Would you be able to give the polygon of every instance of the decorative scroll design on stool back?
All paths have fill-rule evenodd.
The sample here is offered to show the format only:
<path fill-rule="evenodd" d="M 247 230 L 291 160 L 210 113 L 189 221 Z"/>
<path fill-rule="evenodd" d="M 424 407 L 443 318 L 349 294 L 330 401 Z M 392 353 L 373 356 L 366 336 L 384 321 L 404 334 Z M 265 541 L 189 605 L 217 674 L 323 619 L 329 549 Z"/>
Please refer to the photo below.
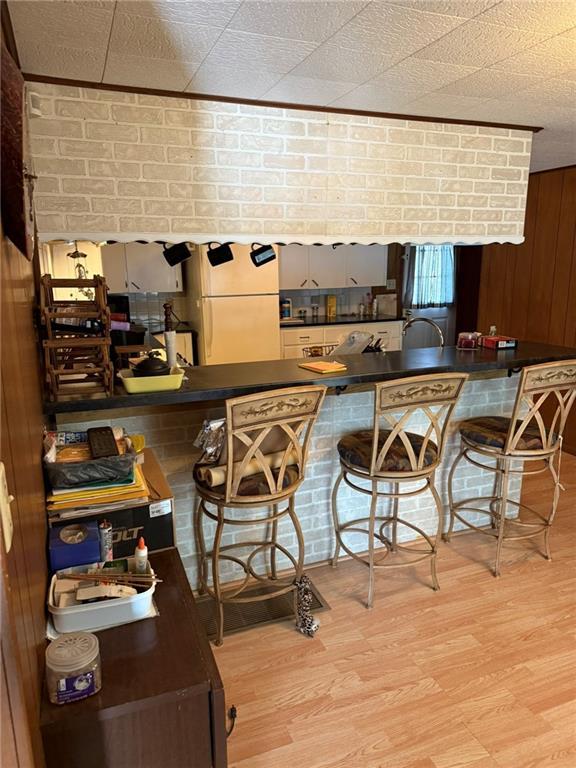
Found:
<path fill-rule="evenodd" d="M 226 502 L 249 502 L 251 497 L 237 494 L 249 462 L 256 462 L 268 485 L 270 502 L 284 495 L 285 476 L 289 466 L 294 478 L 290 485 L 299 484 L 303 479 L 311 430 L 320 410 L 326 391 L 324 386 L 305 386 L 271 391 L 228 400 L 226 404 L 227 426 L 227 451 Z M 276 458 L 275 465 L 272 469 L 266 457 L 274 452 Z M 266 497 L 260 494 L 256 498 L 261 501 Z"/>
<path fill-rule="evenodd" d="M 528 452 L 541 452 L 545 454 L 554 449 L 563 433 L 567 418 L 576 398 L 576 359 L 525 367 L 522 371 L 505 447 L 505 453 L 524 453 L 528 451 L 518 449 L 518 443 L 524 437 L 527 430 L 534 431 L 539 435 L 541 447 Z M 550 407 L 549 402 L 552 408 L 551 412 L 542 413 Z"/>
<path fill-rule="evenodd" d="M 371 475 L 383 474 L 389 475 L 394 473 L 382 470 L 389 453 L 400 443 L 410 463 L 410 470 L 401 472 L 403 478 L 411 474 L 432 473 L 441 462 L 444 448 L 446 429 L 453 409 L 468 378 L 467 374 L 446 373 L 429 376 L 420 376 L 376 384 L 373 444 L 372 448 Z M 416 419 L 422 425 L 416 430 L 423 438 L 420 444 L 410 440 L 407 434 L 410 430 L 410 422 Z M 436 459 L 430 464 L 430 454 L 431 442 L 437 447 Z M 390 431 L 379 450 L 379 437 L 382 430 Z"/>

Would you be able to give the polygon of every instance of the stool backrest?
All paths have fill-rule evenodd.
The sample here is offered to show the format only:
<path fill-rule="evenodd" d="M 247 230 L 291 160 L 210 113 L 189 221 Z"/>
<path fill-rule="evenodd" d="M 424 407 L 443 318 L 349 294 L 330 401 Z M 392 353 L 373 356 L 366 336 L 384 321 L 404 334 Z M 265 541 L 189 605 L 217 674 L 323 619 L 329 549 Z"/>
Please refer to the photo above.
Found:
<path fill-rule="evenodd" d="M 567 418 L 576 398 L 576 359 L 541 364 L 527 367 L 522 370 L 509 430 L 505 447 L 507 453 L 527 453 L 518 448 L 519 441 L 524 438 L 528 429 L 532 434 L 535 428 L 539 436 L 540 447 L 533 450 L 546 454 L 557 445 L 563 433 Z"/>
<path fill-rule="evenodd" d="M 386 465 L 388 456 L 397 449 L 399 440 L 411 468 L 398 474 L 405 478 L 412 473 L 433 472 L 442 460 L 446 431 L 452 411 L 468 378 L 468 374 L 446 373 L 413 377 L 376 384 L 374 430 L 372 449 L 371 475 L 389 475 L 395 473 L 383 470 Z M 421 435 L 423 439 L 419 444 L 408 437 L 408 431 Z M 429 450 L 431 441 L 437 448 L 436 458 L 431 462 Z M 389 430 L 390 434 L 379 447 L 380 430 Z"/>
<path fill-rule="evenodd" d="M 300 483 L 303 479 L 311 431 L 320 409 L 326 392 L 326 387 L 316 385 L 281 389 L 228 400 L 226 404 L 227 438 L 226 502 L 237 501 L 245 502 L 250 500 L 249 496 L 238 494 L 239 487 L 249 463 L 253 469 L 255 461 L 258 471 L 263 473 L 268 484 L 270 501 L 282 495 L 286 472 L 289 466 L 295 483 Z M 271 468 L 269 458 L 274 453 L 274 467 Z M 257 498 L 261 502 L 264 497 L 260 494 Z"/>

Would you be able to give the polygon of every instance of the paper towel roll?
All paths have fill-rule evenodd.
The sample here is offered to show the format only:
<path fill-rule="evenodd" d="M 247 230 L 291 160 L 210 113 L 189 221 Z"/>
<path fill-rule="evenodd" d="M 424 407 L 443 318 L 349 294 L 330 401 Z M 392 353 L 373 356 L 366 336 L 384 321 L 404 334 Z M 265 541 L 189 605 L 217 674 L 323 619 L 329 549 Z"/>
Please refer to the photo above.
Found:
<path fill-rule="evenodd" d="M 210 487 L 215 487 L 226 483 L 226 465 L 220 465 L 213 467 L 202 467 L 198 469 L 199 480 Z M 265 455 L 265 459 L 268 466 L 273 469 L 280 468 L 285 451 L 280 451 Z M 260 462 L 253 458 L 244 469 L 243 476 L 247 477 L 263 471 Z M 293 465 L 297 463 L 296 453 L 292 450 L 289 455 L 287 465 Z M 234 469 L 240 468 L 241 462 L 235 462 Z"/>
<path fill-rule="evenodd" d="M 166 331 L 164 334 L 164 341 L 166 349 L 167 358 L 167 362 L 170 368 L 171 368 L 177 365 L 176 338 L 176 331 Z"/>

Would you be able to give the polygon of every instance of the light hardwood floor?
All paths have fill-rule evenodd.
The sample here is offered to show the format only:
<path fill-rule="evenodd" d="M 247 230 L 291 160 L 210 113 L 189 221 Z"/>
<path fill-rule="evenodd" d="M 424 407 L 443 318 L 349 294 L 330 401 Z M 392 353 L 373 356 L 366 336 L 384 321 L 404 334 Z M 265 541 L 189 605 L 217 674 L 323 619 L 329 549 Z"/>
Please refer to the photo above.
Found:
<path fill-rule="evenodd" d="M 308 572 L 333 609 L 320 613 L 321 627 L 314 640 L 298 634 L 288 622 L 229 636 L 215 653 L 224 681 L 228 705 L 237 705 L 238 721 L 229 742 L 230 768 L 571 768 L 576 765 L 576 457 L 564 455 L 562 476 L 565 488 L 551 535 L 552 562 L 542 559 L 534 541 L 505 546 L 501 577 L 495 580 L 490 571 L 494 553 L 493 541 L 475 532 L 456 536 L 440 550 L 438 568 L 441 591 L 430 590 L 427 562 L 414 569 L 377 573 L 374 610 L 366 610 L 367 569 L 354 562 L 342 562 L 336 570 L 324 566 Z M 538 477 L 525 481 L 524 501 L 538 507 L 551 486 Z"/>

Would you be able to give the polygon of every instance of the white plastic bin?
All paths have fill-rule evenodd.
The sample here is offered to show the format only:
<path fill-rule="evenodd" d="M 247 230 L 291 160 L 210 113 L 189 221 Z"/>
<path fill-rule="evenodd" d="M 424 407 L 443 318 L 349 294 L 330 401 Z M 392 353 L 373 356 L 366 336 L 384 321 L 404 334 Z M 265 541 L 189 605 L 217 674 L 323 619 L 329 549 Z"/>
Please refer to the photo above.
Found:
<path fill-rule="evenodd" d="M 152 597 L 155 590 L 154 584 L 148 589 L 133 596 L 80 605 L 65 607 L 59 607 L 55 604 L 54 591 L 57 578 L 56 573 L 51 580 L 48 595 L 48 610 L 51 615 L 55 630 L 59 633 L 96 630 L 115 625 L 132 622 L 146 617 L 152 612 Z M 68 574 L 72 577 L 76 573 L 85 573 L 98 564 L 92 564 L 63 570 L 58 572 Z M 148 563 L 148 573 L 154 573 Z M 130 567 L 133 558 L 127 558 Z"/>

